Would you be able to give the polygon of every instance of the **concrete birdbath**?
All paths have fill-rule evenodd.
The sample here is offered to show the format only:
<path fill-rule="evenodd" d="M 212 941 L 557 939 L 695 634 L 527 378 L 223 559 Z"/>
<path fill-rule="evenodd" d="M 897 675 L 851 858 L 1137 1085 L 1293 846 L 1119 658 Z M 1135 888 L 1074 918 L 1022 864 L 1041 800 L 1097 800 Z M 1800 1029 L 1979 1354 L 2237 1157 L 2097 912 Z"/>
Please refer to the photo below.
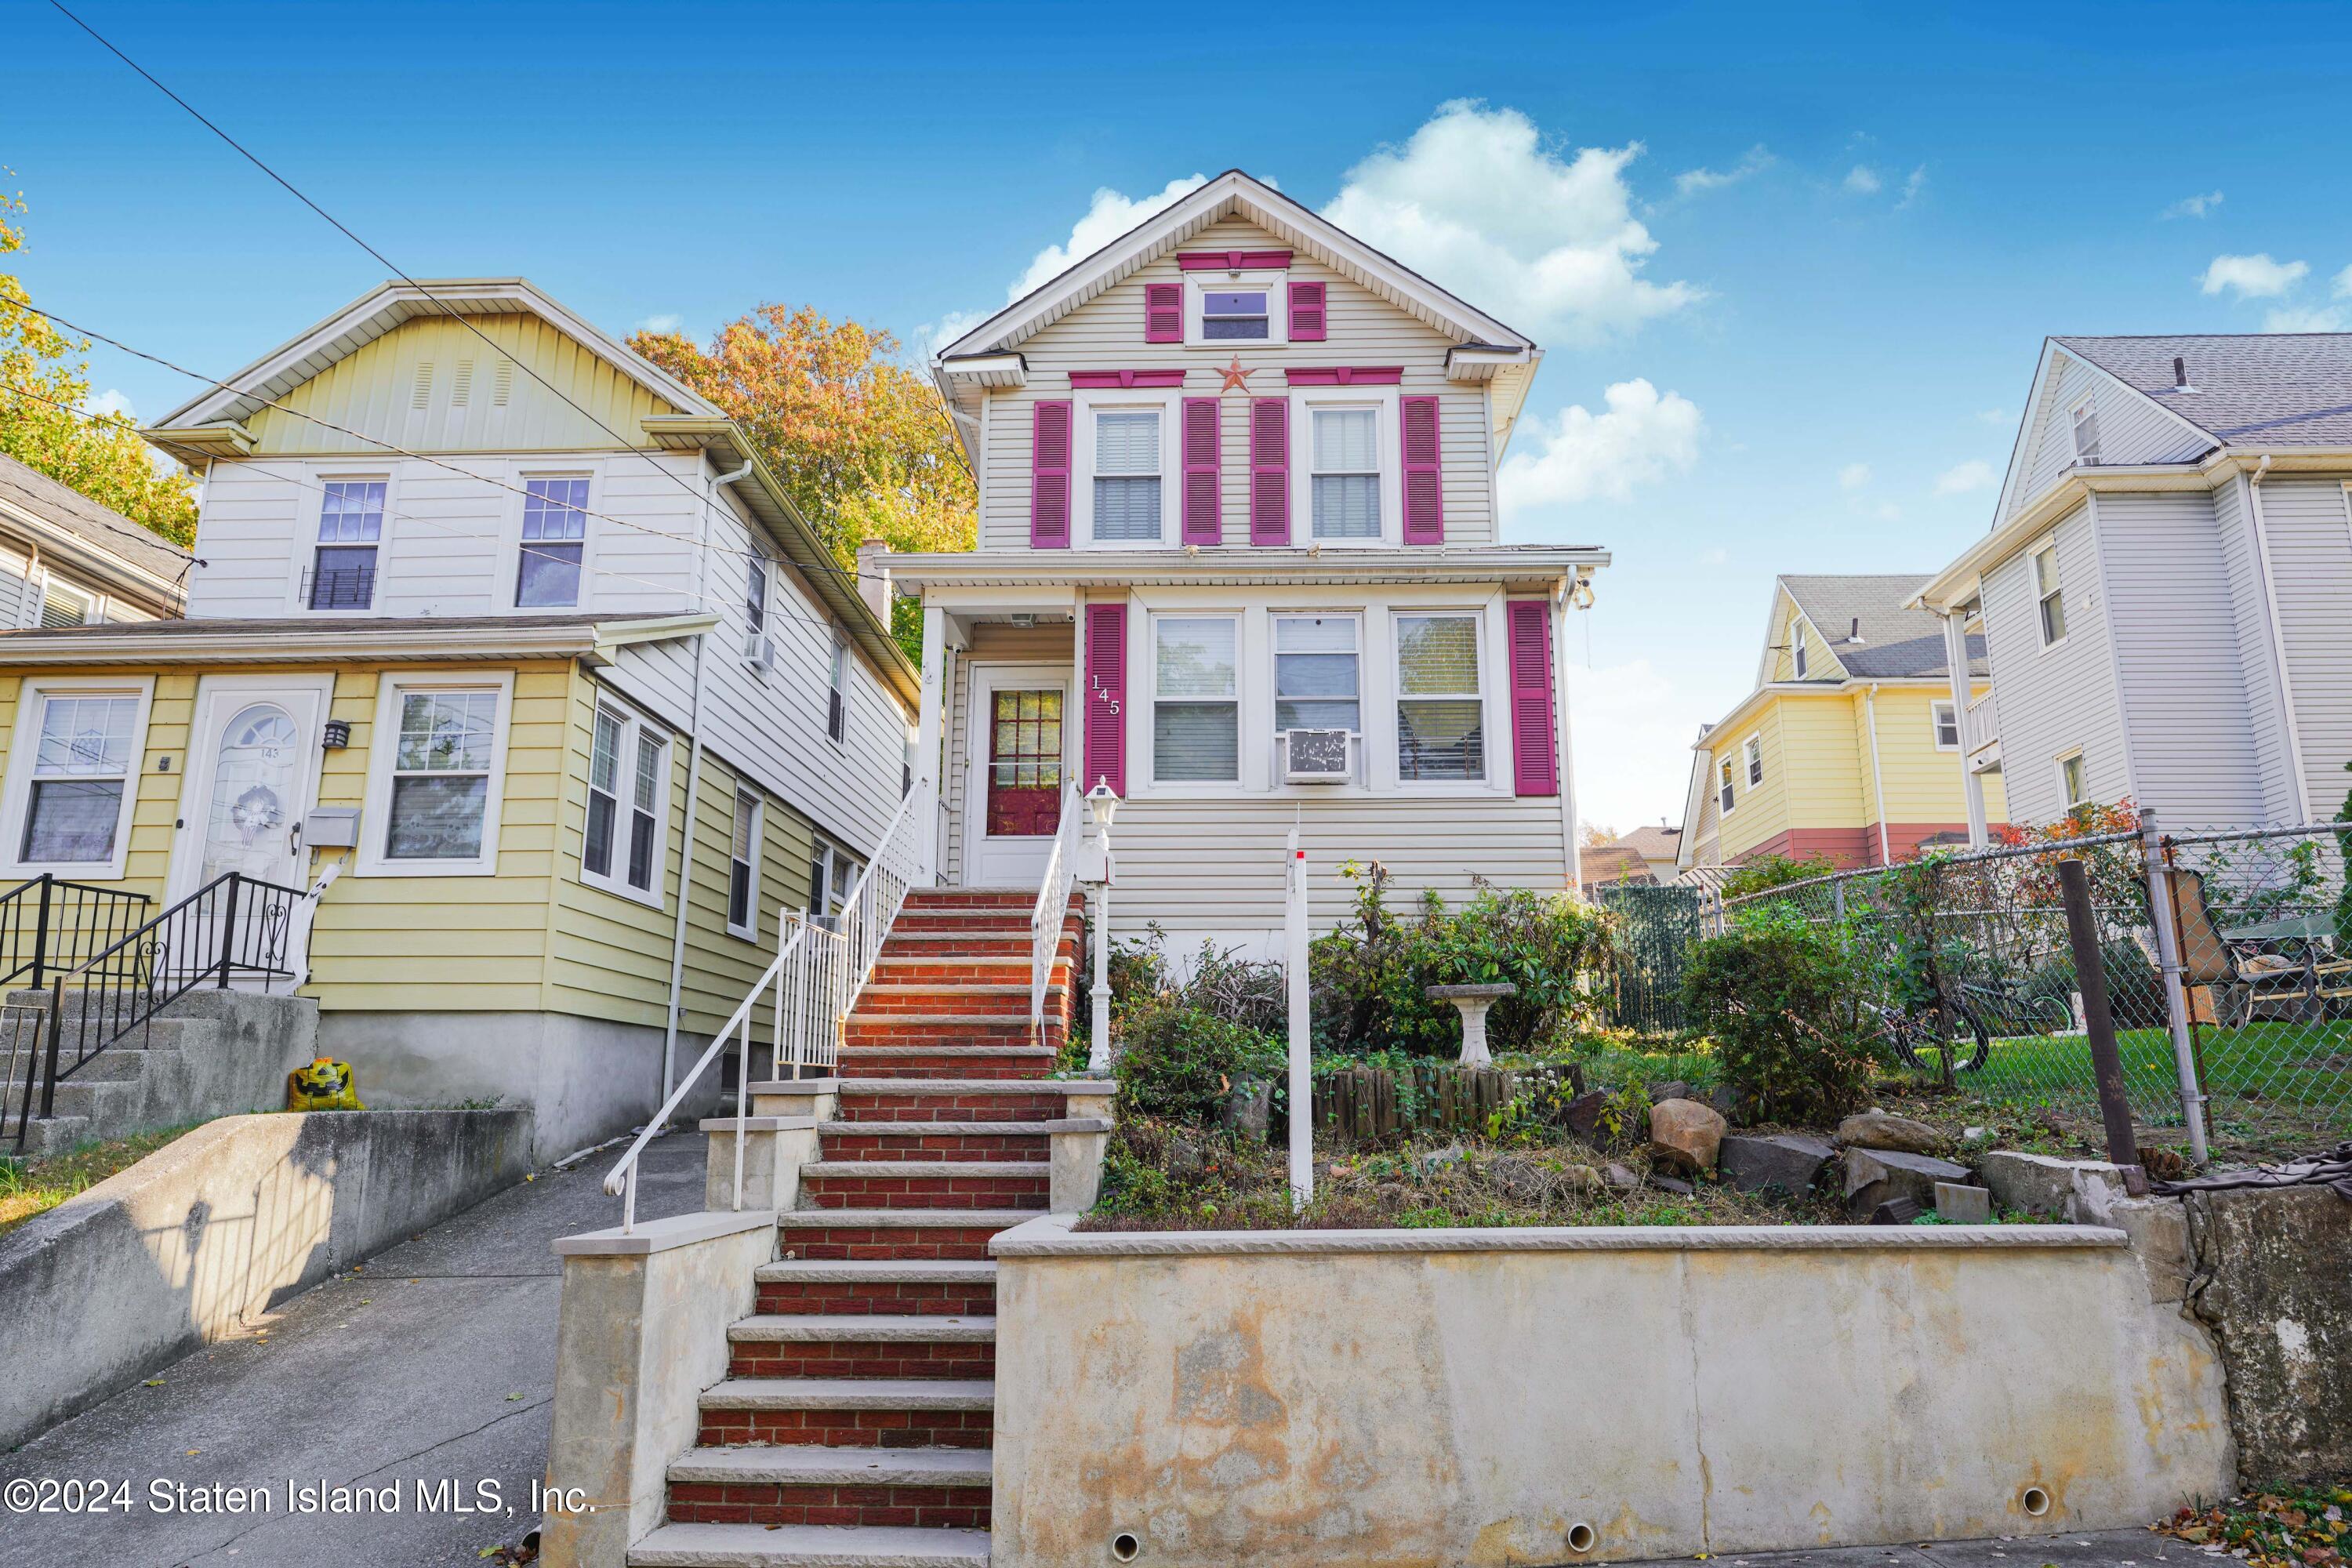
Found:
<path fill-rule="evenodd" d="M 1450 1001 L 1459 1009 L 1463 1019 L 1463 1046 L 1459 1060 L 1465 1065 L 1484 1065 L 1492 1061 L 1486 1039 L 1486 1016 L 1493 1003 L 1517 994 L 1515 984 L 1495 984 L 1426 986 L 1424 995 L 1433 1000 Z"/>

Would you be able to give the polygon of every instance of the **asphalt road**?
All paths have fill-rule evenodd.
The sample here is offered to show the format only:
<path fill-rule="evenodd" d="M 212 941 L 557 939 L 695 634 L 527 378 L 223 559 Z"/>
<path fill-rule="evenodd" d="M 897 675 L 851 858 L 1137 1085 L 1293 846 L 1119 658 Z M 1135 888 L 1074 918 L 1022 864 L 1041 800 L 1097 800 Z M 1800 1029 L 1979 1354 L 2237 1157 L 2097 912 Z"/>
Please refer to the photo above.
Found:
<path fill-rule="evenodd" d="M 155 1374 L 161 1386 L 133 1386 L 0 1458 L 0 1479 L 51 1478 L 97 1483 L 111 1505 L 127 1487 L 129 1506 L 68 1516 L 0 1514 L 0 1568 L 313 1568 L 325 1563 L 413 1568 L 473 1563 L 486 1547 L 517 1542 L 539 1522 L 530 1488 L 543 1475 L 549 1434 L 561 1269 L 550 1246 L 556 1237 L 617 1224 L 619 1205 L 597 1186 L 614 1154 L 604 1154 L 565 1173 L 543 1173 L 310 1289 L 246 1335 L 205 1348 Z M 658 1217 L 700 1207 L 703 1140 L 675 1133 L 649 1145 L 637 1203 L 642 1217 Z M 289 1511 L 289 1487 L 318 1489 L 326 1507 L 361 1511 Z M 230 1490 L 238 1487 L 267 1496 L 267 1510 Z"/>

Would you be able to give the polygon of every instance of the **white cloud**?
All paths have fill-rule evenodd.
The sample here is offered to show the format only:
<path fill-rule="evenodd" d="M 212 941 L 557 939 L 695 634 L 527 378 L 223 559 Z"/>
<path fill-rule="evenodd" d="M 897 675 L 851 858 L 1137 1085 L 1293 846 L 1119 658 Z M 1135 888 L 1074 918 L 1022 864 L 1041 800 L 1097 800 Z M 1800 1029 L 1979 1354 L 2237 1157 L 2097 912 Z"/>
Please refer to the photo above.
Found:
<path fill-rule="evenodd" d="M 1505 461 L 1498 479 L 1504 509 L 1579 503 L 1597 498 L 1623 501 L 1636 487 L 1688 468 L 1696 462 L 1705 423 L 1697 405 L 1675 392 L 1660 394 L 1649 381 L 1640 378 L 1610 385 L 1604 393 L 1605 411 L 1596 415 L 1580 405 L 1565 408 L 1551 426 L 1536 420 L 1520 439 L 1540 442 L 1540 451 L 1519 450 Z"/>
<path fill-rule="evenodd" d="M 2332 281 L 2332 292 L 2338 298 L 2352 297 L 2352 266 L 2348 266 L 2335 276 Z"/>
<path fill-rule="evenodd" d="M 1703 552 L 1698 558 L 1699 564 L 1706 566 L 1720 566 L 1727 563 L 1728 556 L 1727 551 L 1722 547 L 1713 547 Z"/>
<path fill-rule="evenodd" d="M 1838 480 L 1841 488 L 1848 491 L 1859 490 L 1868 484 L 1872 476 L 1872 470 L 1866 463 L 1856 462 L 1845 466 L 1839 470 Z"/>
<path fill-rule="evenodd" d="M 1948 469 L 1938 476 L 1935 483 L 1935 492 L 1940 496 L 1960 495 L 1989 488 L 1995 484 L 1998 477 L 1990 463 L 1980 459 L 1970 459 Z"/>
<path fill-rule="evenodd" d="M 646 316 L 635 323 L 635 331 L 660 334 L 675 333 L 680 331 L 683 323 L 682 315 L 673 312 L 667 312 Z"/>
<path fill-rule="evenodd" d="M 1776 160 L 1765 146 L 1759 144 L 1749 149 L 1731 168 L 1720 170 L 1700 167 L 1675 175 L 1676 195 L 1686 197 L 1709 192 L 1739 183 L 1771 166 Z"/>
<path fill-rule="evenodd" d="M 120 415 L 127 418 L 136 419 L 135 409 L 127 395 L 116 389 L 109 388 L 89 400 L 85 405 L 87 412 L 99 416 Z"/>
<path fill-rule="evenodd" d="M 935 321 L 922 323 L 914 329 L 909 346 L 917 359 L 926 362 L 992 313 L 985 311 L 950 311 Z"/>
<path fill-rule="evenodd" d="M 1927 182 L 1927 168 L 1925 163 L 1915 167 L 1906 178 L 1901 195 L 1896 205 L 1898 210 L 1911 205 L 1922 192 Z"/>
<path fill-rule="evenodd" d="M 1843 186 L 1850 193 L 1865 195 L 1877 194 L 1883 187 L 1884 181 L 1878 172 L 1870 166 L 1858 164 L 1845 176 Z"/>
<path fill-rule="evenodd" d="M 2201 279 L 2201 292 L 2210 296 L 2231 289 L 2240 299 L 2277 297 L 2288 291 L 2309 273 L 2308 264 L 2301 260 L 2284 263 L 2276 262 L 2266 253 L 2249 255 L 2216 255 Z"/>
<path fill-rule="evenodd" d="M 1172 180 L 1158 193 L 1133 199 L 1108 186 L 1096 190 L 1087 213 L 1077 220 L 1066 242 L 1042 249 L 1008 290 L 1007 300 L 1019 299 L 1208 182 L 1203 174 L 1198 174 Z"/>
<path fill-rule="evenodd" d="M 2172 204 L 2159 214 L 2161 219 L 2186 217 L 2202 218 L 2224 201 L 2222 191 L 2216 190 L 2207 194 L 2193 195 Z"/>
<path fill-rule="evenodd" d="M 1610 665 L 1570 664 L 1566 683 L 1573 730 L 1578 812 L 1586 820 L 1630 825 L 1681 818 L 1692 763 L 1691 742 L 1704 717 L 1647 658 Z"/>
<path fill-rule="evenodd" d="M 1657 243 L 1633 214 L 1623 171 L 1643 150 L 1639 142 L 1616 148 L 1583 148 L 1566 158 L 1545 143 L 1534 123 L 1519 111 L 1458 100 L 1446 103 L 1402 146 L 1384 146 L 1354 166 L 1323 216 L 1524 331 L 1585 342 L 1607 338 L 1699 300 L 1704 291 L 1684 282 L 1654 283 L 1640 276 Z"/>
<path fill-rule="evenodd" d="M 2000 408 L 1993 408 L 1981 411 L 1977 416 L 1979 421 L 1988 425 L 1998 426 L 2007 424 L 2011 418 L 2010 411 Z"/>
<path fill-rule="evenodd" d="M 2265 313 L 2263 331 L 2278 333 L 2311 332 L 2337 332 L 2352 329 L 2352 309 L 2341 306 L 2273 308 Z"/>

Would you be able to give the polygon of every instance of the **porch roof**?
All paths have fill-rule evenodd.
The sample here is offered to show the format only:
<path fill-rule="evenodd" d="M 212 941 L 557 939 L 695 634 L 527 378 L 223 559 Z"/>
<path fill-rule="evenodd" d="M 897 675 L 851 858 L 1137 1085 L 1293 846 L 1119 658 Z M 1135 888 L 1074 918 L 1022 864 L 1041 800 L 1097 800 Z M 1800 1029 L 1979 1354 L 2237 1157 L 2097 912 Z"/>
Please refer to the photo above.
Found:
<path fill-rule="evenodd" d="M 1609 552 L 1597 547 L 1552 546 L 1428 547 L 1402 548 L 1260 548 L 1171 551 L 1039 550 L 890 555 L 885 558 L 896 585 L 919 594 L 929 588 L 1122 587 L 1142 585 L 1222 585 L 1477 584 L 1560 581 L 1609 564 Z"/>
<path fill-rule="evenodd" d="M 583 658 L 593 663 L 608 662 L 611 650 L 625 645 L 699 635 L 718 626 L 718 615 L 678 615 L 439 616 L 163 620 L 0 632 L 0 666 L 170 664 L 240 662 L 334 663 L 386 660 L 479 661 L 538 658 Z"/>

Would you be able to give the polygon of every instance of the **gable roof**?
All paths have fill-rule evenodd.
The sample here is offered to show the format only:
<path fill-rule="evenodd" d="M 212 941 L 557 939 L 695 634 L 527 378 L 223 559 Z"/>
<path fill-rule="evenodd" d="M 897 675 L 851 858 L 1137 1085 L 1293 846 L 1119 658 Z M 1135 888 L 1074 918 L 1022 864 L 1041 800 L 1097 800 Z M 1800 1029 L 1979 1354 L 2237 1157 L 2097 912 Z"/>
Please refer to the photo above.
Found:
<path fill-rule="evenodd" d="M 38 531 L 44 525 L 152 579 L 173 597 L 192 559 L 189 552 L 122 515 L 11 457 L 0 453 L 0 515 Z"/>
<path fill-rule="evenodd" d="M 1848 678 L 1881 679 L 1949 677 L 1941 617 L 1927 610 L 1907 607 L 1931 578 L 1923 574 L 1853 575 L 1782 575 L 1777 583 L 1831 648 Z M 1969 637 L 1970 674 L 1990 674 L 1983 637 Z M 1836 674 L 1809 679 L 1836 683 Z M 1858 631 L 1860 643 L 1844 640 Z"/>
<path fill-rule="evenodd" d="M 1630 847 L 1639 851 L 1645 858 L 1661 859 L 1673 858 L 1679 847 L 1682 828 L 1661 826 L 1643 826 L 1622 836 L 1615 841 L 1617 845 Z"/>
<path fill-rule="evenodd" d="M 2053 338 L 2055 343 L 2113 376 L 2211 437 L 2216 446 L 2268 441 L 2298 446 L 2352 446 L 2352 333 L 2263 333 Z M 2191 390 L 2175 386 L 2172 361 L 2179 357 Z"/>

